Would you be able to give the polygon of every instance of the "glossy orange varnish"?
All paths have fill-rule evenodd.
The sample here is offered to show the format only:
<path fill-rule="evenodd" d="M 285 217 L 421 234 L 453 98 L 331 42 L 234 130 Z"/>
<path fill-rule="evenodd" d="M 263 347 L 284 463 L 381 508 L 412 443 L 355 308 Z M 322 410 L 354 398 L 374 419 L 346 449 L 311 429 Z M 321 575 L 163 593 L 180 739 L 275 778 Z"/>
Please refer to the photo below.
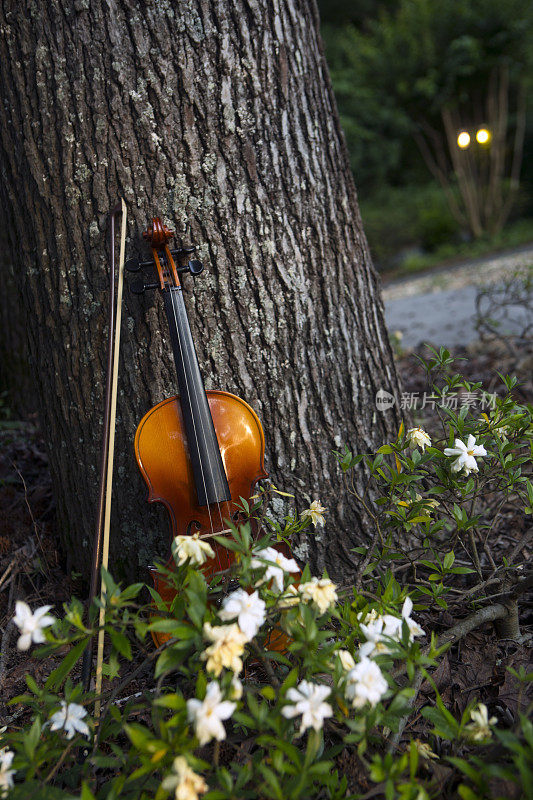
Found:
<path fill-rule="evenodd" d="M 227 392 L 213 390 L 206 392 L 218 442 L 229 485 L 232 501 L 203 507 L 198 504 L 179 398 L 175 396 L 157 404 L 141 420 L 135 436 L 135 453 L 139 467 L 148 487 L 148 502 L 162 502 L 170 513 L 171 537 L 187 534 L 190 523 L 197 522 L 199 526 L 191 525 L 191 533 L 199 532 L 200 536 L 227 528 L 227 521 L 235 512 L 240 497 L 249 498 L 257 481 L 268 476 L 264 468 L 264 433 L 258 417 L 245 401 Z M 206 562 L 203 571 L 207 575 L 228 567 L 232 559 L 231 552 L 210 540 L 216 556 Z M 175 592 L 154 569 L 153 574 L 156 590 L 170 603 Z M 155 633 L 154 638 L 157 645 L 162 644 L 169 636 Z M 169 568 L 174 563 L 171 557 Z"/>

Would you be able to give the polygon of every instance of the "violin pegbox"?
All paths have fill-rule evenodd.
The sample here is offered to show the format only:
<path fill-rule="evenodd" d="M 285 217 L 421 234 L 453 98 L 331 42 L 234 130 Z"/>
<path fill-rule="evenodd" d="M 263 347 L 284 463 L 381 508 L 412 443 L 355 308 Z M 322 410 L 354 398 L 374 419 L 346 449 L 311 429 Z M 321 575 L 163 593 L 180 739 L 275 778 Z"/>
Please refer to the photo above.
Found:
<path fill-rule="evenodd" d="M 188 273 L 195 277 L 203 271 L 203 264 L 197 259 L 193 257 L 196 251 L 196 246 L 183 246 L 173 249 L 169 249 L 169 241 L 176 235 L 161 221 L 160 217 L 155 217 L 142 236 L 150 245 L 152 252 L 152 259 L 145 261 L 141 261 L 137 258 L 132 258 L 127 261 L 125 266 L 127 270 L 134 273 L 147 269 L 156 268 L 157 282 L 146 282 L 144 277 L 130 283 L 130 290 L 135 294 L 141 294 L 146 290 L 158 288 L 162 290 L 181 287 L 179 276 Z"/>

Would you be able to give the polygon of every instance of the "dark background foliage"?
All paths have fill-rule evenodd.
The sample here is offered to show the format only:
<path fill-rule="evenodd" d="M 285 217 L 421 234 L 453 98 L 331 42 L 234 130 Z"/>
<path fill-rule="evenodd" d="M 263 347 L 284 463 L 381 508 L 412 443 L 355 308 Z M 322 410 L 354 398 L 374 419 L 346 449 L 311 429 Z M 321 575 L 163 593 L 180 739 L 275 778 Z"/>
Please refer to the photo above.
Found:
<path fill-rule="evenodd" d="M 366 231 L 378 266 L 393 266 L 401 252 L 410 248 L 431 252 L 451 243 L 458 249 L 470 236 L 451 216 L 441 189 L 430 174 L 414 138 L 423 125 L 441 128 L 440 114 L 443 106 L 455 107 L 466 127 L 483 116 L 484 93 L 494 70 L 504 65 L 510 74 L 509 140 L 517 122 L 513 101 L 520 85 L 529 94 L 532 82 L 533 14 L 529 0 L 447 0 L 441 4 L 425 0 L 384 0 L 378 3 L 367 0 L 319 0 L 323 39 L 360 200 Z M 520 190 L 506 229 L 503 246 L 533 238 L 533 228 L 523 224 L 511 230 L 517 221 L 533 217 L 533 118 L 529 109 L 527 117 Z"/>

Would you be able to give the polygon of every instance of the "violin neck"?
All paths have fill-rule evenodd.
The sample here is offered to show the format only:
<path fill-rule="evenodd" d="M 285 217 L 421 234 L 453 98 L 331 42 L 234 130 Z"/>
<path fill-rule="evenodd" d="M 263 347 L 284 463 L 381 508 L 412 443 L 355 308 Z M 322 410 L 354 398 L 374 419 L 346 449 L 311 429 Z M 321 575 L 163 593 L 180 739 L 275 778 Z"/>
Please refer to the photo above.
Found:
<path fill-rule="evenodd" d="M 203 506 L 232 500 L 222 459 L 190 329 L 181 288 L 170 288 L 163 291 L 164 304 L 167 316 L 178 380 L 179 393 L 184 425 L 199 505 Z"/>

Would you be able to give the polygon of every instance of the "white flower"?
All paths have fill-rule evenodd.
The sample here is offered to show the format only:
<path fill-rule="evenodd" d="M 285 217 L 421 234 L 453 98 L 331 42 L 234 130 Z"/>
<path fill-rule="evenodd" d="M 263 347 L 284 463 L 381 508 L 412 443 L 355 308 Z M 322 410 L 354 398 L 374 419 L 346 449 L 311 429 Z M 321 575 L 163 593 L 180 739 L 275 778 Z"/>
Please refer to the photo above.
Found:
<path fill-rule="evenodd" d="M 224 599 L 221 610 L 219 612 L 219 617 L 224 621 L 230 620 L 236 618 L 239 626 L 243 633 L 251 640 L 256 634 L 265 620 L 266 603 L 260 599 L 257 590 L 252 594 L 248 594 L 244 589 L 240 588 L 232 593 Z"/>
<path fill-rule="evenodd" d="M 431 446 L 431 440 L 429 435 L 421 427 L 416 427 L 408 430 L 407 435 L 407 441 L 411 449 L 414 449 L 418 447 L 424 452 L 426 446 Z"/>
<path fill-rule="evenodd" d="M 300 572 L 297 562 L 293 559 L 288 559 L 279 551 L 272 547 L 268 547 L 256 553 L 256 557 L 252 559 L 251 564 L 252 569 L 258 569 L 265 566 L 265 561 L 274 562 L 268 565 L 264 577 L 258 585 L 267 582 L 271 579 L 275 587 L 279 592 L 283 592 L 284 578 L 284 572 Z"/>
<path fill-rule="evenodd" d="M 241 699 L 243 694 L 243 687 L 242 683 L 238 677 L 234 675 L 231 682 L 230 687 L 229 696 L 231 700 L 237 701 Z"/>
<path fill-rule="evenodd" d="M 287 705 L 282 708 L 282 714 L 287 718 L 292 718 L 302 714 L 300 729 L 300 735 L 311 727 L 318 731 L 322 728 L 324 719 L 333 715 L 333 711 L 330 705 L 323 701 L 330 695 L 331 691 L 329 687 L 312 683 L 304 680 L 295 688 L 290 688 L 287 693 L 287 698 L 295 703 L 292 705 Z"/>
<path fill-rule="evenodd" d="M 376 705 L 387 691 L 388 685 L 377 663 L 364 656 L 359 663 L 348 673 L 347 678 L 346 694 L 349 700 L 351 700 L 353 707 L 360 708 L 368 701 L 373 708 Z"/>
<path fill-rule="evenodd" d="M 425 632 L 415 620 L 411 618 L 411 613 L 413 609 L 413 603 L 410 597 L 408 595 L 404 601 L 402 608 L 402 618 L 407 624 L 410 633 L 410 637 L 413 638 L 419 636 L 426 636 Z"/>
<path fill-rule="evenodd" d="M 19 628 L 21 632 L 17 644 L 18 650 L 28 650 L 32 641 L 35 643 L 43 643 L 45 639 L 43 632 L 44 628 L 51 625 L 55 622 L 55 617 L 46 614 L 52 607 L 50 604 L 39 608 L 33 613 L 27 603 L 20 600 L 16 602 L 14 622 Z"/>
<path fill-rule="evenodd" d="M 347 650 L 338 650 L 337 654 L 341 662 L 342 666 L 345 671 L 348 671 L 352 669 L 356 666 L 354 659 L 351 653 Z"/>
<path fill-rule="evenodd" d="M 452 472 L 458 472 L 462 470 L 466 476 L 472 471 L 476 472 L 479 471 L 475 456 L 481 457 L 487 455 L 485 448 L 480 445 L 476 445 L 476 441 L 474 436 L 470 434 L 466 445 L 459 439 L 455 439 L 455 448 L 445 448 L 443 453 L 447 456 L 457 456 L 456 460 L 452 463 L 451 468 Z"/>
<path fill-rule="evenodd" d="M 0 751 L 0 796 L 4 796 L 14 785 L 13 778 L 12 776 L 15 774 L 15 770 L 10 769 L 14 755 L 15 754 L 11 751 L 4 748 Z"/>
<path fill-rule="evenodd" d="M 90 737 L 90 732 L 86 723 L 83 719 L 88 713 L 82 706 L 75 703 L 67 703 L 61 700 L 61 710 L 54 713 L 50 718 L 51 730 L 64 730 L 68 739 L 72 739 L 76 731 L 85 736 Z"/>
<path fill-rule="evenodd" d="M 199 533 L 190 535 L 180 535 L 175 537 L 172 544 L 172 551 L 180 566 L 189 558 L 192 566 L 202 566 L 208 558 L 212 558 L 216 555 L 208 542 L 199 538 Z"/>
<path fill-rule="evenodd" d="M 171 791 L 175 790 L 175 796 L 176 800 L 199 800 L 199 796 L 208 791 L 208 786 L 202 777 L 194 772 L 189 766 L 184 756 L 179 756 L 174 759 L 172 767 L 174 773 L 166 777 L 162 783 L 162 787 L 167 791 Z"/>
<path fill-rule="evenodd" d="M 491 734 L 490 726 L 496 724 L 497 718 L 492 716 L 489 720 L 487 707 L 484 703 L 479 703 L 477 708 L 471 710 L 470 715 L 472 722 L 464 728 L 465 730 L 474 741 L 480 741 L 489 738 Z"/>
<path fill-rule="evenodd" d="M 326 512 L 326 508 L 322 506 L 318 500 L 316 500 L 311 503 L 309 508 L 301 512 L 301 517 L 310 517 L 313 525 L 315 526 L 320 525 L 324 526 L 324 512 Z"/>
<path fill-rule="evenodd" d="M 371 611 L 366 613 L 363 620 L 363 612 L 360 612 L 357 616 L 358 622 L 367 625 L 372 622 L 378 619 L 380 615 L 379 615 L 377 610 L 374 607 Z"/>
<path fill-rule="evenodd" d="M 361 630 L 367 641 L 359 648 L 359 655 L 364 658 L 380 654 L 385 654 L 391 652 L 385 640 L 385 636 L 392 636 L 395 634 L 383 629 L 385 627 L 385 617 L 378 617 L 367 625 L 360 624 Z M 392 615 L 390 618 L 396 620 Z"/>
<path fill-rule="evenodd" d="M 201 659 L 207 661 L 206 666 L 207 671 L 211 672 L 218 677 L 223 668 L 229 668 L 237 674 L 243 669 L 242 657 L 244 651 L 244 647 L 248 639 L 237 624 L 212 627 L 207 621 L 203 627 L 204 636 L 213 643 L 202 654 Z"/>
<path fill-rule="evenodd" d="M 334 605 L 338 598 L 336 591 L 336 585 L 328 578 L 319 579 L 314 577 L 309 581 L 299 585 L 298 590 L 305 602 L 311 601 L 323 615 L 330 607 Z"/>
<path fill-rule="evenodd" d="M 196 735 L 200 745 L 204 745 L 212 739 L 221 740 L 225 739 L 226 733 L 222 721 L 230 718 L 236 707 L 235 702 L 223 701 L 220 686 L 215 680 L 208 684 L 204 701 L 193 699 L 187 701 L 188 720 L 194 723 Z"/>
<path fill-rule="evenodd" d="M 385 625 L 383 634 L 399 640 L 401 639 L 402 628 L 403 620 L 407 624 L 410 634 L 410 641 L 417 636 L 425 636 L 425 632 L 421 627 L 410 615 L 413 608 L 413 604 L 410 597 L 406 597 L 402 607 L 401 618 L 388 614 L 384 615 L 383 619 Z"/>

